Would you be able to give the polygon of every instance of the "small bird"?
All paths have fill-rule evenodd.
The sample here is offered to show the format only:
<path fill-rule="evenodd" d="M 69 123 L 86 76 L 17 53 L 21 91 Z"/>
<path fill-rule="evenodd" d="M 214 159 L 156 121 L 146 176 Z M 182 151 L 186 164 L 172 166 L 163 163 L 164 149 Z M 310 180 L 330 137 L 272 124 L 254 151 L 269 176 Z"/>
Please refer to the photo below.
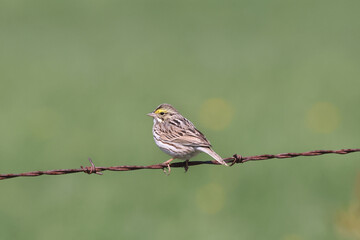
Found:
<path fill-rule="evenodd" d="M 211 148 L 211 144 L 201 132 L 195 128 L 192 122 L 191 122 L 180 114 L 174 107 L 165 103 L 160 105 L 152 112 L 147 114 L 148 116 L 153 117 L 153 126 L 152 130 L 155 143 L 161 150 L 171 156 L 172 158 L 164 162 L 168 166 L 168 170 L 170 174 L 170 162 L 176 159 L 186 160 L 185 171 L 187 171 L 189 159 L 201 152 L 207 153 L 209 155 L 222 165 L 228 166 L 224 160 Z"/>

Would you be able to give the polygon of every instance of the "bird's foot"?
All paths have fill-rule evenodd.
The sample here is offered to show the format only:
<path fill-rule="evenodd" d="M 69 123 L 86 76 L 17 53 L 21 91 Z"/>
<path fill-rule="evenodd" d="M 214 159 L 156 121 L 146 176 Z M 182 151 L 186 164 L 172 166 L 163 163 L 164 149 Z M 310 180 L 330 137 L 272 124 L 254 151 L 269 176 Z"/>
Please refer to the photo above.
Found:
<path fill-rule="evenodd" d="M 184 163 L 185 174 L 188 170 L 189 168 L 189 167 L 188 163 L 189 165 L 189 160 L 187 159 Z"/>
<path fill-rule="evenodd" d="M 163 167 L 163 171 L 167 176 L 170 175 L 171 169 L 170 164 L 172 160 L 173 162 L 174 158 L 172 158 L 168 160 L 164 162 L 163 161 L 163 165 L 166 165 L 168 170 L 167 172 L 165 167 Z"/>

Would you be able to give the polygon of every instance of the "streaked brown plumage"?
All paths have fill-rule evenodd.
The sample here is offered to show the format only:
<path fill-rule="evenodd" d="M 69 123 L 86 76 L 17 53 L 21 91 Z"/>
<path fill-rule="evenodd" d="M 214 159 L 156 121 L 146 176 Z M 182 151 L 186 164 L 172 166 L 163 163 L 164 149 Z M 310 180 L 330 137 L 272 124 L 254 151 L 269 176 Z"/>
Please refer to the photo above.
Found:
<path fill-rule="evenodd" d="M 173 158 L 165 162 L 168 166 L 173 159 L 179 159 L 188 160 L 196 155 L 200 152 L 205 152 L 221 164 L 227 165 L 225 161 L 217 154 L 212 150 L 210 142 L 206 138 L 189 120 L 184 117 L 173 107 L 169 104 L 161 104 L 152 112 L 147 115 L 154 118 L 153 131 L 153 135 L 155 142 L 160 149 L 172 157 Z"/>

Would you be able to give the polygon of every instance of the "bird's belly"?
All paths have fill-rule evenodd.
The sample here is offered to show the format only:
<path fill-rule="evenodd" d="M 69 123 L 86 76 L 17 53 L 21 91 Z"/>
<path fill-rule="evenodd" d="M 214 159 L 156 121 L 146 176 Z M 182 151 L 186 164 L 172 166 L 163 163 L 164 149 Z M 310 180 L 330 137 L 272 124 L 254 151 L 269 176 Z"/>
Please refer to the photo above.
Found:
<path fill-rule="evenodd" d="M 182 144 L 172 143 L 164 143 L 154 138 L 155 141 L 157 145 L 162 151 L 171 156 L 175 158 L 182 159 L 184 160 L 189 159 L 193 157 L 198 153 L 194 147 L 181 145 Z"/>

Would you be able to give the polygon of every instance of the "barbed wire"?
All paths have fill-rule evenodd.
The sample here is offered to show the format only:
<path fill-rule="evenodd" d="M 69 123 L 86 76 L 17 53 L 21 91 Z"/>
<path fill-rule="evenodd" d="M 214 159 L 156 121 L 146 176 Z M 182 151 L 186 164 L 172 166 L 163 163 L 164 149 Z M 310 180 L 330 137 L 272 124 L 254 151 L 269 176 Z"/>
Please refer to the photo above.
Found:
<path fill-rule="evenodd" d="M 144 169 L 161 169 L 165 170 L 169 166 L 165 163 L 162 163 L 153 165 L 143 166 L 134 166 L 126 165 L 122 166 L 102 167 L 95 167 L 93 161 L 89 158 L 90 166 L 85 167 L 81 166 L 80 168 L 76 169 L 64 169 L 41 171 L 37 171 L 27 172 L 15 174 L 0 174 L 0 180 L 3 180 L 18 177 L 32 177 L 44 175 L 62 175 L 82 172 L 89 174 L 95 174 L 102 175 L 102 171 L 128 171 Z M 317 156 L 327 154 L 347 154 L 355 152 L 360 152 L 360 148 L 356 149 L 327 150 L 318 150 L 300 153 L 282 153 L 273 155 L 269 154 L 250 156 L 244 157 L 235 153 L 232 157 L 227 158 L 223 159 L 232 166 L 235 164 L 248 162 L 249 161 L 253 161 L 273 159 L 277 159 L 292 158 L 302 156 Z M 188 162 L 185 161 L 172 163 L 170 165 L 171 168 L 185 168 L 185 172 L 189 166 L 193 166 L 205 164 L 212 165 L 221 165 L 216 161 L 194 161 Z"/>

